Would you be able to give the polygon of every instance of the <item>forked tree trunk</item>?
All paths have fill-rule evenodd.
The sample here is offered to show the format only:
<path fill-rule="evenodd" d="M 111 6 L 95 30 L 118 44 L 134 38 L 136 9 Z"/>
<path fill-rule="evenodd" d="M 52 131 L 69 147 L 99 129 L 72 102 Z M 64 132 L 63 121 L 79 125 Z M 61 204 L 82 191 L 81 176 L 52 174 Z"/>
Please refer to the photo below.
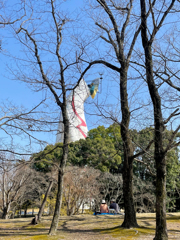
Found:
<path fill-rule="evenodd" d="M 136 218 L 136 214 L 134 205 L 133 190 L 133 157 L 132 159 L 133 153 L 133 148 L 131 140 L 129 133 L 129 129 L 130 115 L 128 104 L 127 83 L 127 68 L 121 64 L 121 77 L 120 82 L 121 104 L 122 117 L 121 128 L 121 134 L 123 142 L 124 157 L 123 168 L 123 195 L 124 199 L 125 215 L 123 224 L 121 226 L 125 228 L 138 227 L 137 221 Z"/>
<path fill-rule="evenodd" d="M 142 42 L 145 54 L 146 76 L 150 95 L 153 103 L 154 111 L 154 120 L 155 130 L 154 134 L 155 146 L 154 156 L 156 164 L 156 222 L 156 232 L 154 240 L 167 240 L 168 238 L 166 220 L 166 162 L 165 155 L 163 147 L 163 136 L 164 126 L 161 108 L 161 99 L 155 84 L 153 73 L 152 45 L 152 40 L 151 43 L 148 39 L 147 28 L 146 9 L 146 5 L 145 0 L 140 0 L 141 4 L 141 20 L 142 28 L 141 32 Z"/>
<path fill-rule="evenodd" d="M 41 221 L 42 215 L 44 211 L 45 205 L 49 194 L 53 185 L 53 181 L 50 181 L 49 185 L 46 192 L 40 208 L 37 216 L 37 221 Z"/>

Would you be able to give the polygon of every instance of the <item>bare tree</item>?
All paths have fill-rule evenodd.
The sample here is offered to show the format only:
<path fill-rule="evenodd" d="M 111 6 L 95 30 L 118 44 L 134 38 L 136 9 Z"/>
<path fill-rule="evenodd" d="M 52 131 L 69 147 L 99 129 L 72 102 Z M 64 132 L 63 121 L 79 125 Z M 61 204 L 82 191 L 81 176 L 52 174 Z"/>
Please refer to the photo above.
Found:
<path fill-rule="evenodd" d="M 54 181 L 52 180 L 50 180 L 49 185 L 46 191 L 41 205 L 39 209 L 39 211 L 37 217 L 37 221 L 41 221 L 42 215 L 44 211 L 45 205 L 49 194 L 53 185 Z"/>
<path fill-rule="evenodd" d="M 33 174 L 33 170 L 29 169 L 29 165 L 23 164 L 17 165 L 15 161 L 11 158 L 7 159 L 1 156 L 1 161 L 0 166 L 1 176 L 2 176 L 0 180 L 1 186 L 2 209 L 3 213 L 2 217 L 3 219 L 7 219 L 12 204 L 16 205 L 19 201 L 20 198 L 24 195 L 25 189 L 29 187 L 32 181 Z"/>
<path fill-rule="evenodd" d="M 49 195 L 53 186 L 53 185 L 57 184 L 57 175 L 58 169 L 57 164 L 59 163 L 55 163 L 58 161 L 54 159 L 53 158 L 54 166 L 52 168 L 50 172 L 46 173 L 47 182 L 49 183 L 45 193 L 44 196 L 42 203 L 39 209 L 39 211 L 37 217 L 37 222 L 39 221 L 40 223 L 42 216 L 42 215 L 44 211 L 45 206 Z"/>
<path fill-rule="evenodd" d="M 67 215 L 70 216 L 78 213 L 79 209 L 84 203 L 89 202 L 93 199 L 99 194 L 98 183 L 96 179 L 100 173 L 100 171 L 87 167 L 82 168 L 76 167 L 68 167 L 66 170 L 64 184 L 64 196 L 65 202 L 67 209 Z"/>
<path fill-rule="evenodd" d="M 126 228 L 134 227 L 138 226 L 136 218 L 136 214 L 134 205 L 133 194 L 133 163 L 134 159 L 142 154 L 149 149 L 152 143 L 151 141 L 145 149 L 138 153 L 138 155 L 134 154 L 134 149 L 129 130 L 131 113 L 129 103 L 128 90 L 127 86 L 128 80 L 128 71 L 130 67 L 130 63 L 137 39 L 141 29 L 141 25 L 136 11 L 135 4 L 133 0 L 119 2 L 111 0 L 97 0 L 98 5 L 98 9 L 104 10 L 103 11 L 107 17 L 107 18 L 98 14 L 97 19 L 95 19 L 95 23 L 98 28 L 100 32 L 100 38 L 104 41 L 104 45 L 108 48 L 108 52 L 105 56 L 110 58 L 111 64 L 107 61 L 103 60 L 96 61 L 96 63 L 102 64 L 111 69 L 117 72 L 119 77 L 120 95 L 121 113 L 122 119 L 120 123 L 121 132 L 121 136 L 123 141 L 123 150 L 124 154 L 123 167 L 123 193 L 125 201 L 125 217 L 122 226 Z M 92 65 L 95 61 L 91 63 Z M 149 14 L 150 12 L 146 13 Z"/>
<path fill-rule="evenodd" d="M 167 16 L 171 11 L 176 1 L 175 0 L 162 2 L 157 8 L 156 1 L 148 1 L 149 9 L 151 13 L 151 18 L 153 23 L 152 30 L 148 23 L 147 12 L 146 8 L 147 2 L 144 0 L 140 0 L 141 12 L 141 34 L 145 57 L 146 75 L 147 84 L 148 86 L 154 109 L 154 124 L 155 128 L 154 133 L 154 137 L 155 147 L 154 156 L 156 164 L 156 227 L 156 231 L 155 240 L 162 240 L 168 239 L 166 220 L 166 155 L 169 150 L 173 147 L 177 146 L 177 143 L 174 142 L 174 138 L 180 128 L 180 125 L 176 129 L 172 134 L 166 147 L 164 147 L 163 140 L 163 133 L 165 129 L 165 125 L 171 118 L 177 114 L 178 108 L 165 120 L 163 118 L 161 98 L 157 88 L 160 87 L 156 85 L 153 70 L 153 62 L 152 45 L 158 32 L 161 28 Z M 156 15 L 156 11 L 160 12 Z"/>
<path fill-rule="evenodd" d="M 147 212 L 151 212 L 151 213 L 155 211 L 155 188 L 152 182 L 146 181 L 144 181 L 139 178 L 135 176 L 134 176 L 133 180 L 134 192 L 134 198 L 136 209 L 136 211 L 140 213 Z"/>
<path fill-rule="evenodd" d="M 108 172 L 102 172 L 98 178 L 97 178 L 99 185 L 99 195 L 96 196 L 96 208 L 100 208 L 99 207 L 101 203 L 102 199 L 104 199 L 110 204 L 111 199 L 113 198 L 119 205 L 123 204 L 123 184 L 122 175 L 120 174 L 112 174 Z"/>
<path fill-rule="evenodd" d="M 59 7 L 64 1 L 56 1 L 52 0 L 47 3 L 44 1 L 41 6 L 35 1 L 29 5 L 29 9 L 26 9 L 27 17 L 18 27 L 14 27 L 18 39 L 23 45 L 28 52 L 27 57 L 24 62 L 19 61 L 18 71 L 11 70 L 16 79 L 28 83 L 31 88 L 35 91 L 45 91 L 47 96 L 49 97 L 49 103 L 56 103 L 55 109 L 62 112 L 62 120 L 64 127 L 63 154 L 59 161 L 60 162 L 58 170 L 58 186 L 55 210 L 49 234 L 54 235 L 57 230 L 62 200 L 64 171 L 68 155 L 69 123 L 67 112 L 67 99 L 68 93 L 74 89 L 78 85 L 84 74 L 88 71 L 89 67 L 79 73 L 79 60 L 85 53 L 85 46 L 82 45 L 81 48 L 75 49 L 71 42 L 69 34 L 68 25 L 71 21 L 67 16 L 67 15 L 60 12 Z M 26 70 L 30 65 L 31 71 L 26 74 Z M 26 66 L 22 72 L 22 66 L 20 62 Z M 44 12 L 44 8 L 48 10 Z M 66 39 L 62 39 L 64 35 Z M 52 104 L 50 108 L 54 108 Z"/>

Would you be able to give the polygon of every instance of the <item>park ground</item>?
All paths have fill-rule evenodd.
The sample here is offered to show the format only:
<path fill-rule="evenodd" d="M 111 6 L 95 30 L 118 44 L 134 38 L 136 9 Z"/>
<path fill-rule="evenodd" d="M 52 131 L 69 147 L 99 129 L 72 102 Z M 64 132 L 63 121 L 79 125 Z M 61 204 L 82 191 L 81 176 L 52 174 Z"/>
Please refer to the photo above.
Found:
<path fill-rule="evenodd" d="M 139 226 L 139 228 L 125 229 L 120 227 L 123 220 L 123 216 L 113 215 L 101 215 L 103 216 L 98 215 L 96 216 L 88 214 L 73 216 L 72 217 L 64 216 L 60 218 L 58 230 L 56 236 L 48 236 L 48 232 L 52 218 L 50 217 L 43 217 L 43 221 L 39 224 L 34 226 L 30 224 L 32 218 L 20 218 L 4 220 L 0 219 L 0 240 L 16 240 L 20 239 L 25 240 L 25 239 L 32 240 L 58 240 L 62 239 L 77 240 L 106 240 L 110 239 L 131 240 L 152 240 L 154 236 L 155 232 L 155 214 L 149 213 L 150 214 L 137 214 L 137 218 Z M 167 213 L 167 219 L 168 233 L 169 239 L 180 239 L 180 213 Z"/>

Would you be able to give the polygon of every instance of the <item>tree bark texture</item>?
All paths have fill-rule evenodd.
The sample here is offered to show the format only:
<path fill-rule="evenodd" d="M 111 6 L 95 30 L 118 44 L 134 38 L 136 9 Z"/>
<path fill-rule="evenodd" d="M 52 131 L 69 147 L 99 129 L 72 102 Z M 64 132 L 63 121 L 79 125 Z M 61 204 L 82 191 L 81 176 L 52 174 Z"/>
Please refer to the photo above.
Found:
<path fill-rule="evenodd" d="M 45 205 L 49 194 L 53 185 L 53 181 L 50 181 L 49 185 L 46 192 L 40 208 L 37 216 L 37 221 L 41 221 L 42 215 L 44 211 Z"/>
<path fill-rule="evenodd" d="M 67 115 L 66 110 L 66 100 L 64 97 L 64 102 L 65 102 L 64 106 L 62 108 L 63 119 L 64 127 L 64 135 L 63 150 L 63 154 L 62 158 L 60 162 L 58 174 L 58 188 L 56 202 L 53 218 L 49 232 L 49 235 L 55 235 L 58 227 L 59 218 L 62 201 L 63 191 L 63 183 L 64 171 L 68 155 L 68 146 L 69 128 L 69 124 Z"/>
<path fill-rule="evenodd" d="M 147 31 L 146 10 L 146 5 L 145 0 L 140 0 L 141 6 L 141 18 L 142 28 L 141 32 L 142 42 L 145 54 L 146 75 L 149 92 L 153 103 L 154 113 L 154 117 L 155 133 L 154 131 L 155 147 L 154 156 L 156 164 L 156 222 L 156 232 L 154 240 L 166 240 L 168 239 L 166 219 L 166 160 L 164 151 L 163 146 L 163 136 L 164 126 L 161 108 L 161 99 L 159 95 L 158 91 L 156 87 L 153 75 L 153 68 L 152 47 L 152 43 L 148 39 Z"/>
<path fill-rule="evenodd" d="M 8 217 L 8 212 L 7 207 L 4 207 L 3 210 L 2 219 L 7 219 Z"/>
<path fill-rule="evenodd" d="M 121 226 L 125 228 L 138 227 L 137 221 L 136 218 L 136 214 L 134 205 L 133 192 L 133 158 L 132 160 L 133 152 L 133 148 L 131 140 L 129 133 L 129 129 L 130 115 L 128 104 L 127 83 L 127 68 L 121 64 L 120 86 L 121 104 L 122 117 L 121 128 L 121 134 L 123 142 L 124 157 L 123 168 L 123 195 L 124 199 L 125 215 L 124 220 Z"/>

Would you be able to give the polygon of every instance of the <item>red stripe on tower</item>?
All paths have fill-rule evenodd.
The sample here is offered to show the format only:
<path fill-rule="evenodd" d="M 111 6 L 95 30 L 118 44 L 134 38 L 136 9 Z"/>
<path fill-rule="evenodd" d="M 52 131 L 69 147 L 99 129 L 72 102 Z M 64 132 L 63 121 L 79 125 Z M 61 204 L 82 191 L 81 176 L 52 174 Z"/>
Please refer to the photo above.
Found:
<path fill-rule="evenodd" d="M 87 137 L 85 133 L 84 133 L 80 127 L 82 126 L 86 127 L 87 126 L 85 122 L 78 114 L 75 107 L 74 99 L 74 95 L 73 93 L 72 105 L 73 111 L 77 117 L 81 122 L 80 124 L 75 127 L 78 128 L 82 135 L 86 138 Z"/>

